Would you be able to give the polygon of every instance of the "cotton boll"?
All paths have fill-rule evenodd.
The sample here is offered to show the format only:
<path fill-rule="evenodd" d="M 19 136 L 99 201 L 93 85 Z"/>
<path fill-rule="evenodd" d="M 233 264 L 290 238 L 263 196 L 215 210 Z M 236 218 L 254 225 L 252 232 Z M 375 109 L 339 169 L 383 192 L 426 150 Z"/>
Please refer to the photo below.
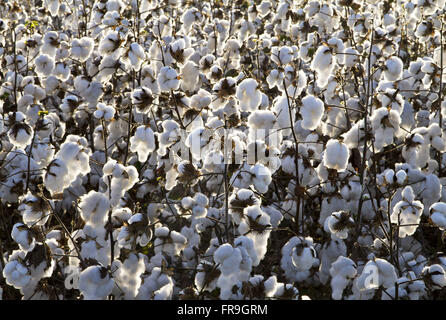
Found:
<path fill-rule="evenodd" d="M 50 207 L 48 203 L 43 199 L 39 197 L 34 196 L 29 190 L 28 193 L 24 197 L 20 199 L 21 203 L 18 209 L 21 212 L 23 221 L 28 227 L 39 226 L 43 226 L 47 221 L 50 215 Z"/>
<path fill-rule="evenodd" d="M 90 266 L 81 272 L 79 279 L 79 289 L 83 295 L 85 300 L 102 300 L 106 298 L 111 292 L 115 283 L 108 273 L 107 269 L 105 267 L 97 266 Z"/>
<path fill-rule="evenodd" d="M 115 112 L 115 108 L 111 106 L 103 104 L 104 103 L 98 103 L 96 107 L 98 109 L 94 112 L 94 116 L 99 119 L 103 119 L 106 121 L 110 121 L 114 116 Z"/>
<path fill-rule="evenodd" d="M 349 212 L 343 211 L 339 211 L 337 212 L 333 212 L 325 221 L 326 229 L 331 232 L 332 236 L 336 237 L 340 239 L 347 239 L 349 229 L 353 228 L 355 224 L 354 221 Z"/>
<path fill-rule="evenodd" d="M 357 273 L 356 266 L 354 262 L 350 259 L 342 256 L 339 256 L 337 260 L 333 263 L 330 269 L 330 274 L 332 278 L 331 282 L 332 294 L 332 298 L 336 300 L 342 300 L 342 295 L 344 290 L 356 275 Z"/>
<path fill-rule="evenodd" d="M 94 41 L 92 38 L 88 37 L 83 37 L 79 39 L 73 39 L 71 43 L 71 49 L 70 53 L 73 58 L 78 60 L 81 62 L 85 62 L 91 55 L 93 51 L 94 47 Z"/>
<path fill-rule="evenodd" d="M 178 90 L 180 83 L 179 77 L 175 69 L 172 68 L 168 66 L 165 66 L 160 69 L 157 80 L 161 91 L 163 91 Z"/>
<path fill-rule="evenodd" d="M 129 49 L 126 53 L 124 57 L 124 61 L 128 66 L 134 70 L 140 70 L 141 66 L 145 59 L 146 58 L 145 53 L 142 47 L 138 43 L 134 42 L 130 45 Z"/>
<path fill-rule="evenodd" d="M 195 62 L 191 61 L 187 61 L 182 67 L 180 71 L 181 71 L 181 81 L 180 85 L 181 89 L 186 91 L 193 92 L 194 92 L 199 81 L 199 71 L 198 67 Z"/>
<path fill-rule="evenodd" d="M 249 117 L 248 118 L 248 124 L 254 129 L 273 129 L 274 126 L 277 120 L 276 121 L 276 116 L 272 111 L 266 110 L 258 110 L 252 113 L 251 113 Z"/>
<path fill-rule="evenodd" d="M 254 248 L 253 249 L 255 254 L 250 254 L 252 261 L 252 266 L 257 266 L 264 257 L 266 253 L 268 239 L 271 231 L 270 229 L 270 217 L 258 206 L 250 206 L 244 209 L 244 214 L 245 218 L 240 224 L 238 229 L 239 233 L 243 235 L 246 234 L 248 238 L 252 239 Z"/>
<path fill-rule="evenodd" d="M 339 141 L 334 139 L 330 139 L 327 143 L 324 151 L 323 158 L 323 163 L 327 168 L 334 169 L 338 171 L 344 171 L 347 167 L 349 155 L 349 150 L 347 146 L 343 143 Z"/>
<path fill-rule="evenodd" d="M 395 269 L 393 265 L 383 259 L 375 259 L 369 261 L 365 266 L 361 274 L 357 280 L 357 285 L 361 290 L 376 289 L 382 286 L 387 289 L 393 287 L 397 281 L 397 277 Z"/>
<path fill-rule="evenodd" d="M 250 168 L 250 171 L 252 175 L 252 183 L 255 189 L 260 193 L 266 193 L 268 189 L 268 187 L 272 180 L 271 173 L 271 172 L 268 168 L 261 164 L 256 164 Z"/>
<path fill-rule="evenodd" d="M 396 57 L 397 56 L 393 56 L 386 60 L 384 67 L 384 76 L 385 80 L 390 81 L 395 81 L 401 78 L 402 74 L 403 67 L 403 63 L 400 58 Z"/>
<path fill-rule="evenodd" d="M 137 254 L 131 253 L 125 261 L 115 260 L 112 267 L 112 270 L 117 270 L 113 272 L 113 276 L 114 280 L 120 289 L 124 291 L 124 299 L 129 300 L 135 299 L 138 293 L 142 281 L 141 276 L 145 271 L 145 267 L 144 260 L 141 254 Z"/>
<path fill-rule="evenodd" d="M 306 95 L 302 100 L 302 107 L 300 108 L 300 112 L 302 116 L 303 120 L 301 123 L 301 125 L 304 129 L 313 130 L 318 127 L 323 115 L 324 111 L 324 106 L 323 102 L 319 99 L 311 95 Z"/>
<path fill-rule="evenodd" d="M 130 151 L 138 153 L 138 161 L 142 162 L 146 161 L 150 153 L 155 150 L 155 137 L 153 132 L 151 128 L 144 126 L 140 126 L 135 130 L 135 135 L 130 138 Z"/>
<path fill-rule="evenodd" d="M 182 22 L 184 30 L 186 31 L 186 34 L 191 30 L 192 26 L 196 20 L 200 20 L 202 19 L 202 15 L 198 10 L 197 8 L 190 8 L 187 10 L 185 10 L 181 17 L 180 21 Z"/>
<path fill-rule="evenodd" d="M 283 78 L 284 80 L 284 76 L 283 72 L 279 72 L 277 69 L 273 69 L 269 74 L 266 79 L 267 82 L 270 89 L 274 88 L 276 86 L 280 86 L 282 83 Z"/>
<path fill-rule="evenodd" d="M 346 67 L 350 68 L 354 67 L 358 62 L 359 64 L 359 52 L 355 49 L 352 47 L 348 47 L 344 49 L 345 56 L 345 60 L 344 62 Z"/>
<path fill-rule="evenodd" d="M 53 71 L 55 67 L 55 63 L 53 59 L 49 56 L 45 54 L 40 54 L 35 60 L 35 69 L 36 73 L 43 77 L 46 77 L 50 75 Z"/>
<path fill-rule="evenodd" d="M 438 202 L 432 205 L 431 205 L 429 210 L 431 215 L 430 218 L 434 224 L 438 226 L 441 230 L 445 230 L 446 228 L 446 203 L 442 202 Z"/>
<path fill-rule="evenodd" d="M 317 76 L 317 85 L 320 87 L 324 87 L 328 84 L 328 79 L 334 68 L 335 62 L 333 56 L 329 47 L 322 45 L 316 51 L 313 58 L 310 68 L 316 72 Z"/>
<path fill-rule="evenodd" d="M 302 281 L 309 277 L 309 270 L 317 261 L 316 254 L 311 237 L 303 238 L 294 236 L 282 248 L 281 268 L 284 270 L 287 279 L 293 281 Z"/>
<path fill-rule="evenodd" d="M 137 89 L 133 91 L 132 98 L 132 102 L 136 107 L 138 111 L 144 113 L 148 112 L 153 105 L 157 103 L 158 99 L 155 96 L 150 88 L 144 86 L 142 87 Z"/>
<path fill-rule="evenodd" d="M 271 50 L 271 60 L 277 64 L 278 65 L 285 65 L 289 63 L 293 60 L 294 56 L 292 47 L 284 46 L 282 47 L 273 47 Z"/>
<path fill-rule="evenodd" d="M 382 108 L 376 109 L 373 113 L 371 119 L 372 128 L 375 134 L 375 146 L 377 151 L 380 151 L 384 147 L 393 143 L 395 135 L 399 134 L 399 127 L 401 120 L 398 112 L 394 110 L 389 110 L 383 107 Z"/>
<path fill-rule="evenodd" d="M 290 130 L 291 124 L 295 122 L 295 116 L 294 112 L 291 112 L 291 118 L 290 120 L 289 106 L 291 106 L 293 101 L 289 101 L 286 96 L 279 96 L 281 97 L 276 97 L 273 102 L 274 113 L 275 112 L 277 116 L 277 122 L 278 126 L 282 129 L 284 135 L 287 135 L 291 133 L 291 128 Z"/>
<path fill-rule="evenodd" d="M 69 186 L 68 168 L 64 161 L 56 158 L 48 165 L 44 178 L 45 187 L 53 194 L 57 194 L 63 192 L 64 189 Z"/>
<path fill-rule="evenodd" d="M 27 252 L 33 250 L 35 244 L 35 240 L 33 236 L 32 231 L 22 223 L 16 223 L 13 227 L 11 234 L 11 238 L 18 244 L 19 244 L 20 249 Z"/>
<path fill-rule="evenodd" d="M 13 124 L 8 132 L 8 137 L 11 143 L 17 147 L 23 149 L 30 144 L 34 133 L 33 129 L 27 124 L 23 121 L 20 122 L 16 122 Z"/>
<path fill-rule="evenodd" d="M 110 205 L 107 196 L 101 193 L 91 190 L 88 194 L 84 195 L 80 198 L 79 206 L 80 214 L 82 218 L 85 222 L 94 226 L 104 226 L 107 218 L 107 214 L 110 209 Z"/>
<path fill-rule="evenodd" d="M 237 87 L 236 96 L 239 101 L 240 105 L 242 111 L 253 111 L 257 109 L 261 102 L 262 97 L 260 90 L 257 89 L 258 85 L 257 81 L 255 79 L 249 78 L 243 80 Z"/>
<path fill-rule="evenodd" d="M 4 267 L 2 272 L 7 284 L 19 289 L 26 287 L 33 280 L 28 269 L 22 262 L 26 255 L 26 252 L 17 250 L 13 252 L 13 253 Z"/>
<path fill-rule="evenodd" d="M 99 43 L 99 45 L 98 49 L 101 56 L 106 57 L 110 56 L 111 58 L 116 60 L 121 54 L 122 50 L 121 45 L 123 41 L 120 36 L 119 32 L 115 31 L 111 31 L 103 37 Z"/>
<path fill-rule="evenodd" d="M 59 62 L 55 64 L 55 67 L 53 73 L 56 77 L 62 81 L 67 81 L 69 78 L 71 74 L 71 71 L 68 65 L 64 62 Z"/>
<path fill-rule="evenodd" d="M 414 234 L 418 226 L 424 206 L 420 201 L 416 201 L 414 193 L 411 187 L 408 186 L 403 189 L 402 194 L 402 200 L 397 203 L 393 209 L 391 217 L 391 222 L 402 226 L 399 227 L 399 237 L 402 238 Z"/>
<path fill-rule="evenodd" d="M 430 282 L 432 283 L 432 287 L 435 291 L 436 290 L 440 289 L 446 286 L 446 275 L 444 270 L 442 266 L 438 264 L 432 264 L 434 265 L 424 267 L 422 271 L 423 276 L 429 278 L 430 278 Z"/>

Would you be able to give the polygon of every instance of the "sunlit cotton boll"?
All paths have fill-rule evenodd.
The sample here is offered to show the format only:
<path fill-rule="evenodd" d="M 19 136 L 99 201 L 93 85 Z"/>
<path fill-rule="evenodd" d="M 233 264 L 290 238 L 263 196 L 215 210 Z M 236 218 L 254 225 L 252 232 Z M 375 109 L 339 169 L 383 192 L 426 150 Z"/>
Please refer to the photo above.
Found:
<path fill-rule="evenodd" d="M 261 91 L 257 89 L 258 85 L 257 80 L 250 78 L 243 80 L 238 86 L 236 92 L 236 96 L 240 103 L 241 111 L 252 111 L 256 110 L 261 103 L 262 98 Z"/>
<path fill-rule="evenodd" d="M 31 143 L 32 138 L 34 134 L 33 129 L 27 124 L 23 122 L 17 122 L 13 124 L 11 128 L 8 132 L 8 137 L 11 143 L 17 147 L 19 148 L 23 148 L 23 149 Z"/>
<path fill-rule="evenodd" d="M 106 298 L 111 292 L 113 288 L 114 284 L 114 280 L 110 276 L 106 268 L 99 266 L 91 266 L 81 272 L 79 279 L 79 289 L 83 295 L 85 300 L 101 300 Z"/>
<path fill-rule="evenodd" d="M 390 81 L 395 81 L 401 78 L 402 74 L 403 67 L 403 63 L 400 58 L 393 56 L 392 55 L 385 63 L 384 68 L 384 76 L 385 80 Z"/>
<path fill-rule="evenodd" d="M 55 63 L 54 59 L 49 56 L 45 54 L 42 54 L 36 58 L 35 61 L 35 66 L 36 66 L 35 70 L 38 75 L 45 77 L 49 76 L 53 71 L 55 67 Z"/>
<path fill-rule="evenodd" d="M 339 141 L 334 139 L 330 139 L 327 143 L 323 156 L 323 163 L 327 168 L 334 169 L 338 171 L 342 171 L 346 169 L 348 164 L 349 150 L 347 146 L 343 143 Z"/>
<path fill-rule="evenodd" d="M 434 224 L 438 226 L 441 230 L 445 230 L 446 228 L 446 203 L 442 202 L 440 202 L 433 204 L 430 208 L 430 218 Z"/>
<path fill-rule="evenodd" d="M 317 128 L 322 118 L 324 111 L 324 106 L 323 101 L 311 95 L 308 95 L 302 99 L 302 107 L 300 108 L 300 112 L 302 116 L 303 120 L 301 123 L 301 125 L 304 129 L 313 130 Z"/>
<path fill-rule="evenodd" d="M 61 193 L 70 184 L 68 174 L 68 169 L 64 161 L 56 158 L 48 165 L 47 170 L 44 177 L 44 182 L 47 189 L 53 194 Z"/>
<path fill-rule="evenodd" d="M 392 223 L 400 225 L 399 230 L 399 237 L 403 238 L 407 236 L 410 236 L 415 233 L 421 218 L 423 212 L 424 206 L 420 201 L 415 200 L 415 195 L 412 188 L 410 186 L 406 186 L 402 192 L 402 200 L 397 203 L 393 209 L 392 214 L 390 218 Z"/>
<path fill-rule="evenodd" d="M 158 83 L 161 91 L 165 91 L 176 90 L 179 88 L 180 82 L 178 74 L 176 70 L 168 66 L 165 66 L 160 69 L 158 76 Z"/>
<path fill-rule="evenodd" d="M 356 266 L 354 262 L 350 259 L 342 256 L 340 256 L 332 265 L 330 269 L 330 274 L 332 278 L 331 282 L 332 292 L 332 298 L 336 300 L 342 300 L 342 295 L 344 290 L 357 274 Z"/>
<path fill-rule="evenodd" d="M 107 121 L 111 120 L 113 117 L 115 113 L 115 108 L 111 106 L 107 105 L 106 105 L 103 103 L 98 103 L 96 107 L 98 109 L 94 112 L 94 116 L 99 119 L 103 119 Z"/>
<path fill-rule="evenodd" d="M 91 190 L 88 194 L 84 195 L 80 198 L 79 208 L 81 217 L 85 222 L 90 224 L 94 226 L 104 226 L 105 222 L 107 218 L 107 214 L 110 209 L 110 205 L 107 196 L 102 193 Z"/>
<path fill-rule="evenodd" d="M 130 138 L 130 151 L 138 153 L 138 161 L 142 162 L 146 161 L 150 153 L 154 151 L 156 146 L 155 145 L 155 137 L 153 131 L 150 127 L 144 126 L 139 126 L 136 130 L 135 135 Z"/>
<path fill-rule="evenodd" d="M 75 59 L 80 60 L 78 61 L 83 62 L 87 60 L 91 55 L 93 51 L 94 47 L 94 41 L 92 38 L 88 37 L 83 37 L 80 39 L 73 39 L 71 45 L 71 56 Z"/>

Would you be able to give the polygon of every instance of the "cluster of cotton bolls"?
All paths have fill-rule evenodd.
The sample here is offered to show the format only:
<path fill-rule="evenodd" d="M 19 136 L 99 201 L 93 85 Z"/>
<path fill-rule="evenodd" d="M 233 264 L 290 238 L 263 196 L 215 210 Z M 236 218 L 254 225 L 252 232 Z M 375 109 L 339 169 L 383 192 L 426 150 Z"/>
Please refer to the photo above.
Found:
<path fill-rule="evenodd" d="M 354 1 L 263 0 L 259 1 L 138 1 L 128 0 L 74 1 L 47 0 L 33 2 L 1 1 L 0 28 L 0 297 L 11 299 L 367 299 L 425 299 L 446 297 L 446 256 L 442 249 L 446 227 L 446 68 L 444 0 Z M 79 277 L 79 288 L 65 287 L 76 282 L 70 269 Z"/>

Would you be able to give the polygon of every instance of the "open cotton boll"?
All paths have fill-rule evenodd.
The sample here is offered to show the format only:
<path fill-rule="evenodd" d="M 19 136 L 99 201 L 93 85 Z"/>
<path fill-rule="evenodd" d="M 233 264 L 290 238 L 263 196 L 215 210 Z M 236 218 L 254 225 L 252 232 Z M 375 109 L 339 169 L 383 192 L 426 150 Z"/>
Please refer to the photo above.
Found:
<path fill-rule="evenodd" d="M 271 50 L 271 60 L 280 66 L 286 65 L 292 61 L 294 57 L 294 53 L 292 48 L 288 46 L 284 46 L 282 47 L 273 47 Z"/>
<path fill-rule="evenodd" d="M 156 146 L 155 143 L 155 138 L 153 130 L 149 127 L 145 126 L 140 126 L 135 130 L 135 135 L 130 138 L 130 150 L 133 152 L 137 152 L 138 156 L 138 161 L 142 162 L 146 161 L 150 153 L 154 151 Z"/>
<path fill-rule="evenodd" d="M 393 56 L 386 60 L 384 67 L 383 65 L 384 72 L 383 72 L 385 80 L 390 81 L 395 81 L 401 78 L 403 69 L 403 63 L 400 58 L 396 57 L 397 56 Z"/>
<path fill-rule="evenodd" d="M 14 288 L 19 289 L 26 287 L 32 281 L 32 277 L 30 274 L 30 272 L 23 261 L 25 259 L 26 253 L 25 251 L 15 250 L 9 258 L 9 260 L 4 267 L 2 271 L 3 276 L 7 284 L 14 287 Z"/>
<path fill-rule="evenodd" d="M 45 187 L 53 194 L 57 194 L 63 192 L 64 189 L 70 185 L 67 166 L 63 160 L 56 158 L 49 164 L 46 172 L 44 178 Z"/>
<path fill-rule="evenodd" d="M 50 11 L 51 16 L 55 17 L 58 13 L 60 5 L 60 4 L 59 0 L 45 0 L 45 7 L 48 8 L 49 13 Z"/>
<path fill-rule="evenodd" d="M 92 38 L 88 37 L 83 37 L 79 39 L 76 38 L 72 40 L 71 45 L 71 49 L 70 53 L 73 58 L 78 60 L 81 62 L 85 62 L 91 55 L 93 51 L 94 47 L 94 41 Z"/>
<path fill-rule="evenodd" d="M 313 246 L 313 241 L 311 237 L 305 238 L 294 236 L 283 246 L 281 251 L 282 255 L 281 262 L 281 268 L 284 272 L 287 279 L 291 281 L 303 281 L 309 277 L 309 269 L 318 261 L 316 257 L 316 252 Z"/>
<path fill-rule="evenodd" d="M 269 185 L 272 181 L 271 172 L 268 168 L 261 164 L 257 164 L 253 166 L 248 170 L 252 173 L 251 174 L 252 184 L 256 190 L 260 193 L 266 193 L 268 190 Z"/>
<path fill-rule="evenodd" d="M 16 223 L 13 227 L 11 234 L 11 238 L 18 244 L 19 244 L 20 249 L 24 251 L 28 251 L 33 250 L 35 242 L 35 240 L 31 232 L 31 230 L 22 223 Z"/>
<path fill-rule="evenodd" d="M 180 85 L 181 89 L 187 91 L 194 92 L 195 89 L 199 80 L 199 71 L 198 67 L 196 63 L 190 60 L 189 59 L 181 68 L 181 81 Z"/>
<path fill-rule="evenodd" d="M 446 203 L 442 202 L 439 202 L 432 205 L 429 210 L 430 212 L 430 218 L 434 224 L 438 226 L 441 230 L 445 230 L 446 228 Z"/>
<path fill-rule="evenodd" d="M 442 266 L 438 264 L 434 264 L 430 266 L 425 266 L 422 271 L 422 275 L 427 278 L 427 277 L 430 278 L 430 282 L 432 283 L 432 289 L 436 290 L 441 289 L 446 286 L 446 275 L 444 270 Z"/>
<path fill-rule="evenodd" d="M 46 77 L 50 75 L 53 71 L 55 67 L 55 62 L 53 58 L 45 54 L 40 54 L 35 60 L 35 70 L 38 75 L 42 77 Z"/>
<path fill-rule="evenodd" d="M 256 205 L 254 206 L 250 206 L 244 209 L 244 213 L 245 219 L 241 221 L 238 230 L 241 235 L 246 234 L 248 238 L 253 239 L 253 249 L 255 254 L 250 254 L 252 261 L 252 265 L 255 266 L 259 265 L 260 261 L 265 257 L 267 246 L 268 239 L 271 232 L 270 225 L 270 217 L 266 213 L 261 210 L 260 206 Z"/>
<path fill-rule="evenodd" d="M 185 30 L 186 34 L 190 31 L 194 22 L 198 20 L 198 21 L 202 19 L 202 15 L 198 9 L 196 8 L 190 8 L 184 12 L 179 20 L 182 22 L 184 30 Z"/>
<path fill-rule="evenodd" d="M 276 116 L 272 111 L 266 110 L 258 110 L 254 112 L 249 115 L 248 120 L 248 124 L 254 129 L 273 129 L 274 126 L 277 121 L 277 117 Z"/>
<path fill-rule="evenodd" d="M 342 298 L 343 291 L 354 278 L 356 276 L 357 272 L 355 263 L 351 259 L 341 256 L 340 255 L 332 265 L 330 269 L 330 274 L 332 278 L 331 282 L 332 294 L 332 298 L 336 300 L 341 300 Z"/>
<path fill-rule="evenodd" d="M 50 215 L 50 206 L 43 198 L 34 196 L 29 190 L 26 195 L 20 199 L 21 203 L 18 208 L 22 215 L 23 222 L 29 227 L 38 226 L 43 226 L 47 221 Z"/>
<path fill-rule="evenodd" d="M 115 108 L 112 106 L 106 105 L 103 103 L 98 103 L 96 107 L 98 109 L 94 112 L 94 116 L 99 119 L 103 119 L 107 121 L 111 120 L 114 116 L 115 112 Z"/>
<path fill-rule="evenodd" d="M 124 293 L 124 299 L 129 300 L 133 300 L 137 295 L 142 282 L 141 275 L 146 271 L 145 268 L 144 259 L 141 254 L 130 253 L 127 259 L 123 263 L 119 260 L 114 261 L 111 270 L 117 270 L 113 272 L 113 277 L 117 285 Z"/>
<path fill-rule="evenodd" d="M 115 282 L 110 276 L 106 268 L 101 266 L 90 266 L 81 272 L 79 278 L 79 289 L 83 295 L 85 300 L 100 300 L 104 299 L 112 292 Z"/>
<path fill-rule="evenodd" d="M 143 48 L 137 43 L 135 42 L 130 45 L 130 48 L 127 54 L 128 59 L 130 63 L 130 66 L 135 70 L 139 70 L 141 66 L 141 65 L 145 58 L 145 54 Z"/>
<path fill-rule="evenodd" d="M 178 90 L 180 83 L 179 77 L 177 71 L 169 66 L 165 66 L 160 69 L 157 80 L 161 91 L 165 92 L 167 91 L 174 90 Z"/>
<path fill-rule="evenodd" d="M 335 64 L 333 55 L 329 47 L 322 44 L 316 51 L 310 66 L 312 70 L 316 71 L 317 76 L 316 80 L 319 87 L 324 87 L 328 83 L 328 79 L 333 70 Z"/>
<path fill-rule="evenodd" d="M 301 114 L 303 119 L 300 125 L 305 129 L 312 130 L 316 129 L 319 125 L 323 115 L 324 111 L 324 105 L 323 101 L 318 98 L 311 95 L 306 95 L 302 100 L 302 106 L 299 110 Z"/>
<path fill-rule="evenodd" d="M 67 81 L 69 78 L 71 74 L 71 71 L 69 65 L 64 62 L 59 62 L 55 64 L 55 67 L 52 74 L 62 81 Z"/>
<path fill-rule="evenodd" d="M 84 195 L 80 198 L 79 207 L 81 218 L 88 224 L 95 226 L 104 226 L 107 219 L 107 214 L 110 209 L 110 205 L 107 196 L 102 193 L 91 190 L 88 194 Z"/>
<path fill-rule="evenodd" d="M 291 120 L 290 117 L 289 108 L 293 103 L 292 101 L 288 100 L 286 96 L 279 96 L 274 99 L 273 104 L 274 111 L 277 116 L 277 122 L 278 126 L 282 129 L 284 135 L 287 135 L 291 133 L 291 128 L 290 130 L 291 125 L 295 123 L 295 113 L 291 111 Z"/>
<path fill-rule="evenodd" d="M 8 137 L 11 143 L 15 146 L 23 149 L 30 144 L 34 133 L 33 129 L 27 124 L 24 122 L 15 122 L 11 127 L 9 131 L 8 132 Z"/>
<path fill-rule="evenodd" d="M 101 56 L 105 57 L 112 56 L 110 57 L 116 60 L 121 54 L 122 50 L 121 45 L 123 41 L 120 36 L 119 32 L 117 31 L 110 31 L 108 34 L 104 35 L 104 36 L 99 43 L 98 49 Z"/>
<path fill-rule="evenodd" d="M 354 227 L 355 225 L 354 221 L 349 212 L 345 211 L 340 211 L 334 212 L 325 220 L 326 229 L 335 237 L 341 239 L 347 239 L 348 235 L 348 231 Z"/>
<path fill-rule="evenodd" d="M 349 155 L 349 150 L 347 146 L 343 143 L 338 140 L 330 139 L 327 143 L 324 151 L 323 158 L 323 165 L 328 168 L 337 170 L 338 171 L 342 171 L 347 168 Z"/>
<path fill-rule="evenodd" d="M 397 275 L 394 266 L 387 261 L 379 258 L 374 258 L 376 259 L 368 261 L 363 270 L 361 274 L 357 280 L 357 285 L 361 291 L 362 290 L 377 289 L 382 286 L 387 289 L 393 287 L 397 281 Z"/>
<path fill-rule="evenodd" d="M 274 88 L 276 85 L 279 86 L 282 84 L 282 79 L 283 81 L 284 76 L 283 72 L 278 71 L 277 69 L 273 69 L 269 74 L 266 79 L 267 82 L 270 89 Z"/>
<path fill-rule="evenodd" d="M 413 235 L 418 227 L 424 207 L 424 205 L 419 201 L 415 200 L 415 195 L 412 188 L 410 186 L 406 186 L 402 192 L 402 200 L 397 203 L 394 207 L 390 218 L 392 223 L 400 224 L 399 231 L 399 237 L 402 238 Z"/>
<path fill-rule="evenodd" d="M 401 122 L 400 116 L 398 112 L 394 110 L 382 107 L 373 112 L 371 119 L 372 128 L 375 135 L 375 146 L 377 151 L 379 151 L 384 147 L 393 143 L 395 135 L 399 134 L 399 126 Z"/>
<path fill-rule="evenodd" d="M 355 66 L 359 61 L 359 52 L 355 49 L 352 47 L 348 47 L 344 49 L 345 60 L 344 62 L 346 67 L 351 68 Z"/>
<path fill-rule="evenodd" d="M 261 103 L 262 97 L 261 92 L 258 88 L 258 84 L 256 80 L 251 78 L 243 80 L 237 87 L 236 94 L 237 99 L 239 100 L 241 111 L 252 111 L 256 110 Z"/>

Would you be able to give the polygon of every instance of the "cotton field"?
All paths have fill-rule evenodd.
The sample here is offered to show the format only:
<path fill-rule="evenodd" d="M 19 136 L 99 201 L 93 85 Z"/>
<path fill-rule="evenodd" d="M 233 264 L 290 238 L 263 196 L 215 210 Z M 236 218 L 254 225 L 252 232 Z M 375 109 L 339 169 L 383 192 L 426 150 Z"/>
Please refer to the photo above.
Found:
<path fill-rule="evenodd" d="M 446 298 L 446 4 L 443 0 L 65 0 L 2 0 L 0 6 L 0 298 L 6 300 L 189 300 L 280 300 L 429 300 Z"/>

